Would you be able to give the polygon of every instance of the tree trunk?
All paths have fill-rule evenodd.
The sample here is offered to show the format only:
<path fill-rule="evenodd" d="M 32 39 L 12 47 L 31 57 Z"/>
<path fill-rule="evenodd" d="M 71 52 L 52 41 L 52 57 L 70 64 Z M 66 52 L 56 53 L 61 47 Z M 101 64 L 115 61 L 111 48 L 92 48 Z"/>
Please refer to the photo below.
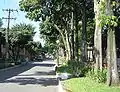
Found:
<path fill-rule="evenodd" d="M 68 60 L 72 59 L 71 58 L 71 55 L 70 46 L 68 34 L 67 30 L 65 30 L 66 42 L 67 49 L 68 55 Z"/>
<path fill-rule="evenodd" d="M 108 66 L 107 77 L 107 85 L 109 86 L 114 85 L 118 85 L 119 81 L 119 76 L 117 66 L 116 50 L 115 35 L 113 30 L 109 30 L 111 29 L 109 28 L 108 32 L 108 36 L 107 40 L 108 38 L 107 42 L 108 40 L 107 45 L 107 62 Z"/>
<path fill-rule="evenodd" d="M 69 14 L 66 18 L 66 24 L 65 29 L 66 27 L 65 32 L 66 40 L 66 44 L 68 52 L 68 56 L 69 54 L 68 59 L 69 60 L 71 60 L 71 54 L 70 41 L 70 33 L 71 29 L 70 31 L 69 21 L 70 22 L 68 18 L 69 18 Z"/>
<path fill-rule="evenodd" d="M 65 38 L 66 34 L 65 37 L 63 33 L 62 30 L 60 30 L 58 26 L 54 24 L 54 26 L 59 32 L 62 38 L 65 48 L 66 56 L 66 60 L 69 60 L 69 55 L 68 48 L 66 40 L 66 36 Z"/>
<path fill-rule="evenodd" d="M 76 60 L 78 63 L 79 59 L 78 48 L 79 47 L 78 36 L 78 20 L 76 16 L 75 25 L 75 29 L 76 27 L 75 34 L 75 52 Z"/>
<path fill-rule="evenodd" d="M 108 31 L 107 46 L 107 61 L 108 65 L 107 78 L 107 85 L 109 86 L 114 85 L 118 85 L 119 81 L 119 77 L 118 72 L 117 63 L 116 48 L 115 33 L 114 34 L 115 31 L 113 27 L 112 29 L 110 25 L 108 25 L 108 29 L 109 27 Z M 107 6 L 106 10 L 107 12 L 106 11 L 107 16 L 112 16 L 113 14 L 111 6 L 111 0 L 107 0 L 106 5 Z"/>
<path fill-rule="evenodd" d="M 118 85 L 119 81 L 119 77 L 117 65 L 117 61 L 116 50 L 116 46 L 115 33 L 114 34 L 115 30 L 112 31 L 112 35 L 113 43 L 110 45 L 113 45 L 112 50 L 112 66 L 113 64 L 112 73 L 112 84 Z"/>
<path fill-rule="evenodd" d="M 1 45 L 3 44 L 0 44 L 0 58 L 2 58 L 2 54 Z"/>
<path fill-rule="evenodd" d="M 81 36 L 82 36 L 81 42 L 81 46 L 80 49 L 81 47 L 81 52 L 80 53 L 82 62 L 86 61 L 87 59 L 87 48 L 86 35 L 87 31 L 86 33 L 86 11 L 85 2 L 84 0 L 82 7 L 82 32 Z"/>
<path fill-rule="evenodd" d="M 18 60 L 20 55 L 19 56 L 20 48 L 21 47 L 17 46 L 16 58 L 16 60 Z"/>
<path fill-rule="evenodd" d="M 110 30 L 108 30 L 107 43 L 107 85 L 110 86 L 111 84 L 111 79 L 112 81 L 111 77 L 112 79 L 111 75 L 112 77 L 111 64 L 111 56 L 110 52 L 111 54 L 111 49 L 112 49 L 110 45 L 111 43 L 110 44 L 111 39 L 111 35 Z"/>
<path fill-rule="evenodd" d="M 74 48 L 74 13 L 72 12 L 71 16 L 72 14 L 71 22 L 71 47 L 72 59 L 73 61 L 75 59 Z"/>
<path fill-rule="evenodd" d="M 100 9 L 99 4 L 101 3 L 97 1 L 99 0 L 94 0 L 94 5 L 95 19 L 96 24 L 95 27 L 94 40 L 94 51 L 96 66 L 96 70 L 101 69 L 102 71 L 102 40 L 101 31 L 100 18 L 100 11 L 99 7 Z"/>

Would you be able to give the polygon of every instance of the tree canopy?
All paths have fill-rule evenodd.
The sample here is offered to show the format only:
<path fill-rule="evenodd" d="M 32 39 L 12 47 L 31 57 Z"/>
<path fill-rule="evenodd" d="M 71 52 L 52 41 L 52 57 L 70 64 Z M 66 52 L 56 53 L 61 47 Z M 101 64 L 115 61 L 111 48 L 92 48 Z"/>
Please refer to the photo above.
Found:
<path fill-rule="evenodd" d="M 3 24 L 2 19 L 0 17 L 0 28 Z"/>
<path fill-rule="evenodd" d="M 9 31 L 9 36 L 8 34 L 9 38 L 8 36 L 9 40 L 9 48 L 12 52 L 11 54 L 9 51 L 9 53 L 11 57 L 12 55 L 13 59 L 17 59 L 19 57 L 20 47 L 21 49 L 25 48 L 25 46 L 30 42 L 28 41 L 33 41 L 33 37 L 35 33 L 34 30 L 35 29 L 31 24 L 19 23 L 21 24 L 17 24 L 12 27 L 11 28 Z"/>

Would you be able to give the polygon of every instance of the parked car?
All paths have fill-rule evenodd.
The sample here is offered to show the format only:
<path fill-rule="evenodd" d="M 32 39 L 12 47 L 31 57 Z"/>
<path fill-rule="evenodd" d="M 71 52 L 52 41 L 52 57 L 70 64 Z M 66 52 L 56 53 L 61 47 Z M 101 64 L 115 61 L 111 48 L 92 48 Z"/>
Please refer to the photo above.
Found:
<path fill-rule="evenodd" d="M 38 56 L 37 59 L 39 61 L 43 61 L 43 57 L 42 56 Z"/>

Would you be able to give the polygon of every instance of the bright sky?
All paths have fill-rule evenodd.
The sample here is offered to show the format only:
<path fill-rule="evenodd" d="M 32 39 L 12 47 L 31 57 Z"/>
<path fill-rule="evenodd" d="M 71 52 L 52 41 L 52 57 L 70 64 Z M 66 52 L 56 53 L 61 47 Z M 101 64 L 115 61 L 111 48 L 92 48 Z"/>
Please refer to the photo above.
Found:
<path fill-rule="evenodd" d="M 25 13 L 19 10 L 19 1 L 21 0 L 0 0 L 0 18 L 4 17 L 8 17 L 8 12 L 4 11 L 1 10 L 4 9 L 16 9 L 19 11 L 17 12 L 13 12 L 11 13 L 11 17 L 14 17 L 18 19 L 14 20 L 11 20 L 10 22 L 10 26 L 15 25 L 17 23 L 22 23 L 31 24 L 35 27 L 36 27 L 35 31 L 37 32 L 35 35 L 34 39 L 33 37 L 34 41 L 40 41 L 42 44 L 43 46 L 44 42 L 41 38 L 40 40 L 39 29 L 39 23 L 38 22 L 30 21 L 30 20 L 25 18 Z M 7 27 L 7 20 L 4 19 L 3 22 L 3 27 Z"/>

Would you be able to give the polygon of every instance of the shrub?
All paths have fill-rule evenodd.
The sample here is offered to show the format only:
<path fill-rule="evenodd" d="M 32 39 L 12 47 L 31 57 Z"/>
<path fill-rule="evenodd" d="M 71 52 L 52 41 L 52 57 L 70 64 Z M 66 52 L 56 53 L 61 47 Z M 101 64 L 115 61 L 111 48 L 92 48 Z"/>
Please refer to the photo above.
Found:
<path fill-rule="evenodd" d="M 107 79 L 106 78 L 107 70 L 105 69 L 101 70 L 103 71 L 99 70 L 95 73 L 93 70 L 92 72 L 92 70 L 87 73 L 87 76 L 96 81 L 100 83 L 103 83 L 101 82 L 105 83 Z"/>
<path fill-rule="evenodd" d="M 62 59 L 64 63 L 63 62 L 61 66 L 57 68 L 57 72 L 59 72 L 64 73 L 62 72 L 66 73 L 65 72 L 72 74 L 73 77 L 82 77 L 86 75 L 86 72 L 87 74 L 89 70 L 90 72 L 91 67 L 88 63 L 87 65 L 88 61 L 86 64 L 86 62 L 82 62 L 72 61 L 71 60 L 67 62 L 66 60 Z"/>
<path fill-rule="evenodd" d="M 69 70 L 74 77 L 81 77 L 85 76 L 85 75 L 90 69 L 90 68 L 86 62 L 79 62 L 73 61 L 69 61 L 68 64 L 69 68 L 70 66 Z"/>
<path fill-rule="evenodd" d="M 56 71 L 60 73 L 68 72 L 67 71 L 68 66 L 67 65 L 63 65 L 59 67 L 58 66 Z"/>
<path fill-rule="evenodd" d="M 59 61 L 61 62 L 58 62 L 62 65 L 67 65 L 68 62 L 65 57 L 59 57 Z"/>

